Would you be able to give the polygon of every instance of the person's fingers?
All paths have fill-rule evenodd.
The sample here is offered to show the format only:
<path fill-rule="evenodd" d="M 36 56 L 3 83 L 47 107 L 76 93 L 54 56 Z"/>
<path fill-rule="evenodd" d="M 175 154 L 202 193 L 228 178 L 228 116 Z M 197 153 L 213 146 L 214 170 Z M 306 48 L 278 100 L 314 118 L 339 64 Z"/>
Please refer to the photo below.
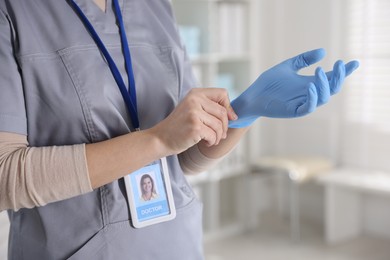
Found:
<path fill-rule="evenodd" d="M 208 124 L 204 122 L 201 127 L 200 130 L 201 135 L 200 136 L 200 140 L 204 140 L 207 144 L 208 146 L 212 146 L 216 144 L 217 142 L 217 136 L 214 130 L 207 125 Z"/>
<path fill-rule="evenodd" d="M 309 66 L 321 60 L 325 55 L 326 54 L 324 48 L 319 48 L 321 49 L 317 49 L 303 53 L 291 59 L 290 59 L 292 68 L 295 72 L 301 69 Z"/>
<path fill-rule="evenodd" d="M 237 116 L 234 111 L 230 104 L 230 101 L 227 90 L 222 88 L 203 88 L 202 90 L 206 97 L 226 108 L 228 114 L 228 118 L 229 120 L 233 120 L 237 119 Z"/>
<path fill-rule="evenodd" d="M 330 91 L 331 95 L 338 93 L 341 89 L 341 87 L 344 81 L 346 72 L 344 62 L 340 60 L 334 64 L 334 66 L 332 76 L 332 77 L 329 84 L 330 86 Z"/>
<path fill-rule="evenodd" d="M 238 117 L 233 108 L 229 103 L 228 109 L 227 107 L 228 120 L 234 121 L 238 119 Z"/>
<path fill-rule="evenodd" d="M 218 118 L 206 112 L 203 112 L 200 116 L 200 118 L 201 122 L 213 131 L 214 131 L 215 139 L 215 143 L 213 144 L 218 144 L 222 138 L 225 138 L 227 130 L 226 132 L 224 129 L 224 123 Z M 227 128 L 227 121 L 226 123 L 226 130 Z"/>
<path fill-rule="evenodd" d="M 215 129 L 218 134 L 219 134 L 220 130 L 222 132 L 222 136 L 217 136 L 222 138 L 226 138 L 228 127 L 228 113 L 226 108 L 216 102 L 205 100 L 202 105 L 203 110 L 208 114 L 216 118 L 214 119 L 218 121 L 219 121 L 218 125 L 215 126 L 222 129 Z"/>
<path fill-rule="evenodd" d="M 224 107 L 228 107 L 228 106 L 230 103 L 227 90 L 222 88 L 204 88 L 200 89 L 208 98 L 224 106 Z"/>
<path fill-rule="evenodd" d="M 314 84 L 315 83 L 310 82 L 307 87 L 307 97 L 306 102 L 297 108 L 296 112 L 296 116 L 303 116 L 308 114 L 312 112 L 316 109 L 318 101 L 318 97 L 316 87 Z"/>
<path fill-rule="evenodd" d="M 321 67 L 318 67 L 315 72 L 315 84 L 317 92 L 318 98 L 318 102 L 317 106 L 324 104 L 328 102 L 330 97 L 330 88 L 328 79 L 324 71 Z"/>
<path fill-rule="evenodd" d="M 199 122 L 207 127 L 207 134 L 200 133 L 206 140 L 209 145 L 215 145 L 219 143 L 222 138 L 226 138 L 228 129 L 228 112 L 226 106 L 230 107 L 230 103 L 227 92 L 226 90 L 217 88 L 200 88 L 191 90 L 191 91 L 186 98 L 187 111 L 191 110 L 193 119 L 199 118 L 196 120 L 191 120 L 192 124 L 196 125 Z M 196 131 L 201 131 L 200 128 L 196 127 Z"/>

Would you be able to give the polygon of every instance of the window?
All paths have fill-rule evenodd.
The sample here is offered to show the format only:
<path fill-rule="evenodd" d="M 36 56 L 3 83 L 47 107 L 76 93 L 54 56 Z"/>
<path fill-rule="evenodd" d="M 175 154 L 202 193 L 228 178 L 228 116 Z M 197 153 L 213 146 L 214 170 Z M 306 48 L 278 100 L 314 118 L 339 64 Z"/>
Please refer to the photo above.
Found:
<path fill-rule="evenodd" d="M 359 71 L 348 80 L 348 84 L 345 107 L 345 124 L 343 158 L 345 163 L 368 167 L 377 169 L 390 170 L 390 0 L 348 0 L 346 6 L 345 38 L 348 56 L 359 59 L 361 63 Z"/>

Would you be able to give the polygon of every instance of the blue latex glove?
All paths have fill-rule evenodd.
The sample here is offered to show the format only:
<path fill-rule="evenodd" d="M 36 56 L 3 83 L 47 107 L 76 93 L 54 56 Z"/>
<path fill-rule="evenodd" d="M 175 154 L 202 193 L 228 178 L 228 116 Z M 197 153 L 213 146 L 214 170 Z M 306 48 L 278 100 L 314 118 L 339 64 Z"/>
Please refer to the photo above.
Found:
<path fill-rule="evenodd" d="M 317 49 L 309 51 L 287 60 L 275 66 L 261 74 L 255 82 L 238 97 L 231 102 L 232 107 L 238 116 L 237 120 L 229 122 L 229 128 L 240 128 L 249 126 L 260 116 L 276 118 L 290 118 L 304 116 L 314 111 L 318 105 L 319 106 L 328 102 L 330 96 L 340 91 L 343 82 L 346 76 L 352 73 L 360 64 L 356 61 L 352 61 L 344 65 L 343 61 L 338 61 L 334 64 L 333 71 L 325 73 L 322 68 L 318 67 L 313 76 L 305 76 L 296 74 L 299 70 L 320 61 L 325 55 L 325 49 Z"/>

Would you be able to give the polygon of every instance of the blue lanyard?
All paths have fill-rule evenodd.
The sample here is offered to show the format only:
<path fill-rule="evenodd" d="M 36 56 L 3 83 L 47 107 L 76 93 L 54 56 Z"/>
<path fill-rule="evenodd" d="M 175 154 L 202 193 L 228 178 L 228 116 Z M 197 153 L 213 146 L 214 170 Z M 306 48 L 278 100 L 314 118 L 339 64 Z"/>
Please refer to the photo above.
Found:
<path fill-rule="evenodd" d="M 128 75 L 128 80 L 129 90 L 127 90 L 126 86 L 115 63 L 101 39 L 92 25 L 86 16 L 80 8 L 73 0 L 69 0 L 71 4 L 88 30 L 95 42 L 107 61 L 110 69 L 115 80 L 119 88 L 128 110 L 130 114 L 133 126 L 137 131 L 140 128 L 137 107 L 136 92 L 134 76 L 132 65 L 131 56 L 129 48 L 122 16 L 120 8 L 117 0 L 113 0 L 114 6 L 114 10 L 119 26 L 122 47 L 125 60 L 126 71 Z"/>

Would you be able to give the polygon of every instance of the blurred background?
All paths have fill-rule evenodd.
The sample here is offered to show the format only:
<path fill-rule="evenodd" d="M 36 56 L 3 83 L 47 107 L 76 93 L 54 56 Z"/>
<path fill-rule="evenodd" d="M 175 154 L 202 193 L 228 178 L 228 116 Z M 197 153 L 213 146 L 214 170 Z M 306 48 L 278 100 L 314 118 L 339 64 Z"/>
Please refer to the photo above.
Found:
<path fill-rule="evenodd" d="M 322 47 L 328 51 L 325 59 L 317 64 L 328 71 L 339 58 L 345 61 L 356 59 L 360 61 L 360 68 L 347 79 L 341 92 L 332 98 L 329 103 L 307 117 L 296 119 L 274 119 L 260 118 L 253 126 L 247 137 L 213 170 L 188 179 L 204 204 L 204 236 L 206 260 L 257 259 L 331 259 L 344 260 L 355 259 L 390 260 L 390 143 L 390 12 L 390 0 L 172 0 L 180 34 L 193 64 L 194 72 L 201 87 L 222 87 L 227 89 L 232 99 L 245 89 L 266 69 L 286 59 L 306 51 Z M 6 215 L 3 211 L 0 215 L 0 259 L 6 259 L 8 223 Z M 299 72 L 303 74 L 312 74 L 316 66 Z"/>
<path fill-rule="evenodd" d="M 248 136 L 227 158 L 211 171 L 189 179 L 204 204 L 204 220 L 206 260 L 253 259 L 390 259 L 390 123 L 390 0 L 206 0 L 172 0 L 183 41 L 191 58 L 199 86 L 228 88 L 231 99 L 238 95 L 258 77 L 261 72 L 282 61 L 305 51 L 323 47 L 327 52 L 325 59 L 318 64 L 328 71 L 339 58 L 345 61 L 356 59 L 360 61 L 361 66 L 345 83 L 341 93 L 333 97 L 330 102 L 307 117 L 296 119 L 274 119 L 260 118 L 252 128 Z M 299 72 L 303 74 L 312 74 L 316 66 Z"/>

